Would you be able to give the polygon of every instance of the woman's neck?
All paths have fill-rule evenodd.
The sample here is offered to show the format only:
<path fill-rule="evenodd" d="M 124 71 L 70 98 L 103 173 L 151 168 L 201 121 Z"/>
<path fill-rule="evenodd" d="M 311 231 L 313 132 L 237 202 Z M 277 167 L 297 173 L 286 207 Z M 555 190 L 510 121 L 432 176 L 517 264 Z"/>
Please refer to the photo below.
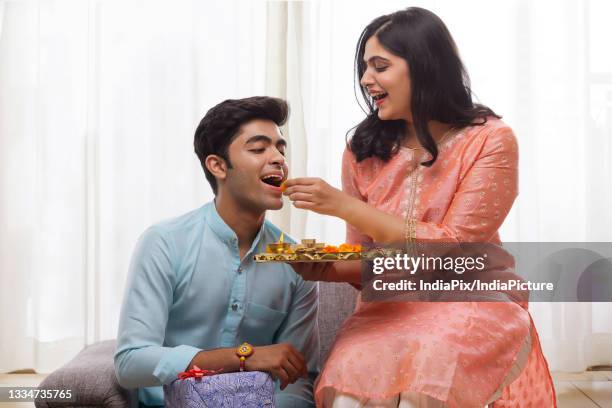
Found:
<path fill-rule="evenodd" d="M 428 125 L 428 129 L 434 140 L 437 143 L 441 142 L 449 132 L 453 128 L 451 124 L 444 123 L 436 121 L 430 121 Z M 416 136 L 416 131 L 412 123 L 409 122 L 407 125 L 407 130 L 406 135 L 400 144 L 403 147 L 414 149 L 421 149 L 423 148 L 418 140 Z"/>

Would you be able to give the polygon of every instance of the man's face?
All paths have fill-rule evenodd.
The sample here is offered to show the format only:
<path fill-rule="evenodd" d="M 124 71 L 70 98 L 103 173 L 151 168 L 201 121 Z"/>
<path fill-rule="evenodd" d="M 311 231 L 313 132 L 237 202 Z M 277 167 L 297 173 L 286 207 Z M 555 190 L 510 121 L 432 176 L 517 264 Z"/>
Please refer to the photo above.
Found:
<path fill-rule="evenodd" d="M 279 128 L 273 121 L 260 119 L 256 119 L 246 123 L 240 128 L 239 133 L 229 147 L 228 154 L 232 167 L 227 169 L 226 177 L 220 188 L 224 188 L 226 193 L 233 197 L 239 205 L 256 211 L 275 210 L 282 208 L 283 203 L 280 185 L 287 177 L 289 171 L 284 158 L 286 142 L 282 137 Z"/>

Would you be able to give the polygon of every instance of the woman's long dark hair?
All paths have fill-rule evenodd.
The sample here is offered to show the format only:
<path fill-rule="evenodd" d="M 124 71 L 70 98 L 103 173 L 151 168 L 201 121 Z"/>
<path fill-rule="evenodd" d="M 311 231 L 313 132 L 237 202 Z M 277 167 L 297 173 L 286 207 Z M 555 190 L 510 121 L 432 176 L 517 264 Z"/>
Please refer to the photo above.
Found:
<path fill-rule="evenodd" d="M 469 78 L 460 58 L 454 41 L 443 21 L 433 13 L 422 8 L 413 7 L 376 18 L 362 31 L 356 47 L 355 66 L 356 80 L 358 84 L 366 69 L 366 64 L 363 60 L 366 42 L 375 35 L 384 48 L 395 55 L 404 59 L 408 64 L 411 82 L 411 108 L 414 128 L 419 142 L 431 155 L 432 159 L 422 164 L 430 167 L 439 155 L 435 141 L 429 131 L 428 122 L 433 120 L 448 124 L 457 129 L 472 125 L 481 125 L 487 122 L 487 116 L 499 117 L 488 107 L 473 103 Z M 402 120 L 383 120 L 379 119 L 372 100 L 365 88 L 358 86 L 367 106 L 367 117 L 355 127 L 354 133 L 349 143 L 349 148 L 355 155 L 358 162 L 370 157 L 377 157 L 387 162 L 398 150 L 406 131 L 406 122 Z"/>

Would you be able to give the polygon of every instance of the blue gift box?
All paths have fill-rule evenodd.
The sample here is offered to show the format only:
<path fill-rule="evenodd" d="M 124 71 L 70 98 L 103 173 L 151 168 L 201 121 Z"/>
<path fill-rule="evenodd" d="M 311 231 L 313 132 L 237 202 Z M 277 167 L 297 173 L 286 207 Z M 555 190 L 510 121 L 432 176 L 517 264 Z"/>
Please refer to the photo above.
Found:
<path fill-rule="evenodd" d="M 168 385 L 164 385 L 164 391 L 165 407 L 170 408 L 274 408 L 274 404 L 275 383 L 268 373 L 254 371 L 252 372 L 240 372 L 214 375 L 197 378 L 178 379 Z"/>

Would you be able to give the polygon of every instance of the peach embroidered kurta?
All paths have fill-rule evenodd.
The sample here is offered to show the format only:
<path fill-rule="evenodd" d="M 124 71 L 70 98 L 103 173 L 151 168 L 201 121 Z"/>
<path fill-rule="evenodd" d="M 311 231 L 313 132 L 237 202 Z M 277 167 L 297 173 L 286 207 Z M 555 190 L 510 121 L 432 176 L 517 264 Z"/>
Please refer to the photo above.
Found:
<path fill-rule="evenodd" d="M 409 391 L 422 393 L 445 402 L 451 408 L 482 407 L 501 391 L 494 407 L 552 407 L 556 405 L 552 380 L 540 346 L 536 330 L 525 305 L 507 302 L 359 302 L 355 312 L 342 326 L 316 385 L 315 396 L 318 406 L 322 406 L 323 396 L 328 388 L 362 397 L 383 398 Z M 358 163 L 349 149 L 344 153 L 342 178 L 344 191 L 387 213 L 416 220 L 416 241 L 487 242 L 499 243 L 498 229 L 509 211 L 517 194 L 518 147 L 512 130 L 500 120 L 490 118 L 485 125 L 468 127 L 441 141 L 437 161 L 429 168 L 418 164 L 429 157 L 426 151 L 401 147 L 388 163 L 373 157 Z M 524 368 L 517 379 L 508 379 L 508 373 L 527 337 L 531 336 L 531 350 Z M 357 243 L 371 241 L 349 225 L 346 242 Z"/>

